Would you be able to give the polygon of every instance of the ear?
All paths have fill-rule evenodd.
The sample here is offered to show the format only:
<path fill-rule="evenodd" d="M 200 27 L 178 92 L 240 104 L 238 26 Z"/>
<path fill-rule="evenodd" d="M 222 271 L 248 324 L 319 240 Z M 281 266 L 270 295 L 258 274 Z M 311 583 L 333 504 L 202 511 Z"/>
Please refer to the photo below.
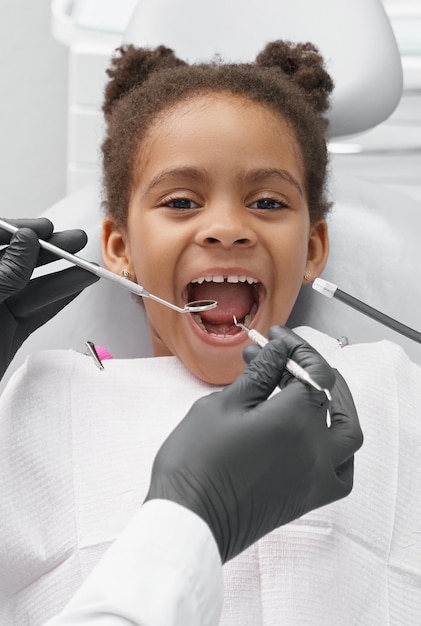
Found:
<path fill-rule="evenodd" d="M 128 238 L 126 230 L 119 227 L 109 218 L 105 218 L 103 223 L 102 232 L 102 256 L 106 268 L 115 273 L 121 275 L 122 271 L 126 268 L 131 272 L 133 281 L 133 268 L 131 262 L 130 248 L 128 242 Z"/>
<path fill-rule="evenodd" d="M 311 280 L 313 280 L 321 274 L 327 261 L 329 250 L 329 246 L 328 229 L 326 221 L 323 220 L 311 227 L 308 244 L 308 249 L 306 269 L 311 272 Z"/>

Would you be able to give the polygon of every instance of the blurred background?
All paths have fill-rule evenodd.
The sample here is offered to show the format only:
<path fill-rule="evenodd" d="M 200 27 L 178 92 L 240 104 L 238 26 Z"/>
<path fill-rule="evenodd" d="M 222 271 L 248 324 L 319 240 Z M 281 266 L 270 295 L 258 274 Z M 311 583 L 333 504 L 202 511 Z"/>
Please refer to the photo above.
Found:
<path fill-rule="evenodd" d="M 1 202 L 0 214 L 6 217 L 38 215 L 67 194 L 96 179 L 99 169 L 99 148 L 103 130 L 100 108 L 106 68 L 113 51 L 118 45 L 137 0 L 1 0 L 5 18 L 0 21 L 0 65 L 1 87 L 0 110 L 0 180 Z M 399 106 L 389 119 L 374 129 L 361 135 L 336 139 L 330 147 L 334 169 L 396 188 L 421 202 L 421 0 L 383 0 L 401 51 L 404 74 L 404 93 Z"/>

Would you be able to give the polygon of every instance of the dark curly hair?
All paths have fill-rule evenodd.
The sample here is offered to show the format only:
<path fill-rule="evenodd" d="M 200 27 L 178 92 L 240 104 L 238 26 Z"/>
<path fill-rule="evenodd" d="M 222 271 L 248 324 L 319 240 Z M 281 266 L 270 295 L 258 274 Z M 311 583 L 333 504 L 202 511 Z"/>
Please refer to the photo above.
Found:
<path fill-rule="evenodd" d="M 324 68 L 323 59 L 311 43 L 296 44 L 280 41 L 267 44 L 254 63 L 226 64 L 216 61 L 205 64 L 190 65 L 176 57 L 173 51 L 163 46 L 153 49 L 137 48 L 131 45 L 120 47 L 107 72 L 110 79 L 106 87 L 103 109 L 107 125 L 107 133 L 102 146 L 103 160 L 104 209 L 120 226 L 126 223 L 129 200 L 135 181 L 135 171 L 142 153 L 142 141 L 151 125 L 163 111 L 194 96 L 210 93 L 226 93 L 240 96 L 263 105 L 283 116 L 293 131 L 301 151 L 305 172 L 305 188 L 312 224 L 322 220 L 329 209 L 325 190 L 328 161 L 325 134 L 327 123 L 324 115 L 329 105 L 329 95 L 333 88 L 333 82 Z"/>

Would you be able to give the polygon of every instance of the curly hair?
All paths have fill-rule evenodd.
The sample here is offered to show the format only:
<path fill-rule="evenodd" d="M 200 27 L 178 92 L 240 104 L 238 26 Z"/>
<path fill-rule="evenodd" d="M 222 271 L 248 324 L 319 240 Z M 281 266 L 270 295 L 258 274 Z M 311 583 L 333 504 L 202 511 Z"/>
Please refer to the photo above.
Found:
<path fill-rule="evenodd" d="M 212 93 L 225 93 L 239 96 L 267 107 L 279 114 L 286 120 L 293 132 L 300 148 L 305 172 L 305 185 L 311 222 L 316 223 L 325 217 L 330 207 L 326 197 L 326 184 L 328 160 L 325 135 L 327 122 L 323 114 L 327 111 L 333 83 L 316 48 L 310 43 L 296 44 L 277 40 L 267 45 L 253 63 L 225 64 L 217 61 L 191 65 L 177 58 L 172 50 L 163 46 L 153 49 L 137 48 L 131 45 L 120 47 L 107 72 L 110 79 L 106 87 L 103 108 L 107 125 L 107 132 L 102 146 L 103 162 L 104 207 L 106 212 L 119 226 L 126 223 L 130 196 L 135 184 L 136 167 L 142 154 L 142 142 L 151 126 L 163 112 L 181 102 L 197 96 Z"/>

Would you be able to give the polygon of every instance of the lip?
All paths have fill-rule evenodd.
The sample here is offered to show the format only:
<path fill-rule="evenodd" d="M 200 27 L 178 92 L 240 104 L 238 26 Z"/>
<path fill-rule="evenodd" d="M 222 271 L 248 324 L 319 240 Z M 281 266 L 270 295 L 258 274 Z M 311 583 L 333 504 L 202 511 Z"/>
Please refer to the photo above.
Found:
<path fill-rule="evenodd" d="M 189 284 L 194 280 L 202 276 L 210 276 L 221 275 L 225 278 L 229 275 L 247 276 L 256 279 L 259 284 L 259 296 L 258 309 L 249 328 L 255 327 L 261 317 L 262 311 L 261 306 L 265 299 L 267 290 L 265 285 L 256 271 L 242 267 L 222 267 L 218 266 L 199 270 L 192 274 L 182 293 L 183 301 L 187 302 Z M 191 328 L 194 335 L 202 342 L 214 347 L 236 347 L 249 341 L 247 333 L 243 330 L 239 330 L 239 332 L 233 335 L 212 335 L 201 329 L 194 319 L 192 314 L 189 314 L 184 317 Z"/>

